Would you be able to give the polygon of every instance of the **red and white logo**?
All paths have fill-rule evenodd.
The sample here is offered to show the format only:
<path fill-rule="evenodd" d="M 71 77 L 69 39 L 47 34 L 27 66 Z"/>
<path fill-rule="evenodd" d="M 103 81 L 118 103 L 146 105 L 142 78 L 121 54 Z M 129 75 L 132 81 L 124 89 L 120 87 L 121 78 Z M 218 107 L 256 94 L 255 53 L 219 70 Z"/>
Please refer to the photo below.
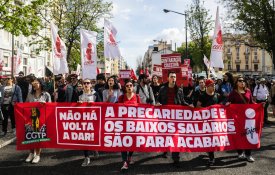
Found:
<path fill-rule="evenodd" d="M 93 49 L 94 51 L 93 45 L 90 41 L 87 46 L 85 55 L 86 59 L 85 64 L 90 64 L 94 63 L 93 58 L 92 60 L 94 52 Z"/>
<path fill-rule="evenodd" d="M 217 34 L 216 39 L 217 44 L 222 44 L 222 33 L 220 28 Z"/>
<path fill-rule="evenodd" d="M 55 55 L 59 58 L 63 57 L 62 56 L 61 49 L 61 40 L 59 36 L 57 36 L 55 44 L 56 51 L 55 49 Z"/>

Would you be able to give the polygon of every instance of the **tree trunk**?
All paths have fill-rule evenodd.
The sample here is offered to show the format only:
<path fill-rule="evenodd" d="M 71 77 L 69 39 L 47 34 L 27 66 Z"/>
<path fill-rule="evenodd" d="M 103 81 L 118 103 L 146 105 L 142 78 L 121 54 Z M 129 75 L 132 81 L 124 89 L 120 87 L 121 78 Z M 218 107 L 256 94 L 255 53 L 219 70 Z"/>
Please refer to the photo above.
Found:
<path fill-rule="evenodd" d="M 73 45 L 73 41 L 69 41 L 69 43 L 67 53 L 67 58 L 66 58 L 70 69 L 70 65 L 72 65 L 71 62 L 70 56 L 72 47 Z"/>

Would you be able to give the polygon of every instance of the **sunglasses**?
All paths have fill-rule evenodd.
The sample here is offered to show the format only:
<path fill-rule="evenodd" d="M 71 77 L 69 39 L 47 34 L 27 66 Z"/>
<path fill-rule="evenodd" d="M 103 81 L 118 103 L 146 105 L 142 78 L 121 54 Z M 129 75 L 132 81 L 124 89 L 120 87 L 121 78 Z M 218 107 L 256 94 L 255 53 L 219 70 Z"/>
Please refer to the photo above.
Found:
<path fill-rule="evenodd" d="M 129 87 L 134 87 L 132 86 L 134 85 L 130 84 L 125 86 L 128 88 Z"/>
<path fill-rule="evenodd" d="M 244 82 L 244 80 L 238 80 L 238 82 Z"/>
<path fill-rule="evenodd" d="M 86 84 L 91 84 L 91 82 L 83 82 L 84 86 Z"/>

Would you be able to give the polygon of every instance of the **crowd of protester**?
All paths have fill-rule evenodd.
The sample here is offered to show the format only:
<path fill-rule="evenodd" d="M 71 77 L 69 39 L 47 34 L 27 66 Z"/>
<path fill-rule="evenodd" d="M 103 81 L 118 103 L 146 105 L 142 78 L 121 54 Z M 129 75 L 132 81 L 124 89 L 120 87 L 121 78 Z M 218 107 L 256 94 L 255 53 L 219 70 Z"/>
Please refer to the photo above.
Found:
<path fill-rule="evenodd" d="M 257 79 L 239 76 L 235 77 L 229 72 L 224 74 L 223 78 L 206 79 L 205 77 L 196 77 L 190 81 L 188 87 L 177 86 L 177 78 L 175 72 L 169 72 L 168 79 L 162 82 L 158 76 L 154 75 L 151 77 L 142 73 L 137 81 L 129 80 L 125 80 L 123 87 L 121 85 L 118 77 L 114 75 L 106 78 L 104 74 L 98 74 L 95 80 L 86 79 L 82 80 L 75 74 L 71 74 L 66 77 L 62 75 L 55 76 L 53 77 L 49 76 L 42 79 L 37 78 L 32 74 L 25 76 L 21 71 L 18 77 L 2 76 L 0 82 L 1 83 L 0 90 L 1 118 L 3 118 L 1 136 L 4 137 L 8 132 L 8 118 L 11 122 L 11 132 L 15 133 L 16 124 L 13 109 L 14 103 L 27 102 L 39 102 L 43 103 L 52 102 L 75 102 L 79 103 L 88 102 L 100 102 L 119 103 L 136 104 L 141 103 L 146 104 L 157 105 L 156 106 L 173 104 L 194 107 L 206 107 L 216 104 L 230 105 L 230 103 L 235 104 L 241 104 L 262 103 L 264 106 L 264 124 L 270 124 L 267 108 L 269 104 L 275 105 L 275 81 L 267 81 L 263 78 Z M 39 163 L 40 159 L 41 148 L 34 149 L 36 150 L 31 150 L 25 162 Z M 128 169 L 129 164 L 133 162 L 132 159 L 133 152 L 121 152 L 123 162 L 121 170 Z M 244 159 L 250 162 L 255 161 L 251 154 L 251 150 L 237 150 L 239 159 Z M 84 160 L 81 166 L 86 166 L 90 164 L 90 151 L 84 150 Z M 175 166 L 179 166 L 180 152 L 173 152 L 172 157 Z M 208 152 L 209 158 L 208 165 L 215 165 L 214 152 Z M 94 156 L 98 157 L 99 153 L 94 150 Z M 167 157 L 166 151 L 162 157 Z"/>

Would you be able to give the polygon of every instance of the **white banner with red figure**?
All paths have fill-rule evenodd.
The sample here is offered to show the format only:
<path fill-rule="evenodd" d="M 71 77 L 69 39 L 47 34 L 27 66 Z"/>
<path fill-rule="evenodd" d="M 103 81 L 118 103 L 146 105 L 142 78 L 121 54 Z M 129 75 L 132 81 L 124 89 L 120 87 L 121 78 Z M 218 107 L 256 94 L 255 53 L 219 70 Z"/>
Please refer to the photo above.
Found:
<path fill-rule="evenodd" d="M 67 53 L 65 44 L 61 39 L 58 34 L 58 30 L 57 26 L 55 26 L 51 21 L 51 27 L 52 41 L 52 45 L 53 63 L 53 71 L 54 75 L 69 73 L 68 69 L 67 58 L 66 60 Z"/>
<path fill-rule="evenodd" d="M 107 58 L 113 59 L 117 59 L 121 57 L 121 53 L 119 47 L 118 48 L 118 43 L 116 39 L 117 30 L 113 25 L 111 22 L 106 19 L 104 19 L 104 57 Z"/>
<path fill-rule="evenodd" d="M 97 71 L 97 47 L 96 49 L 97 44 L 96 40 L 97 32 L 90 31 L 82 29 L 80 30 L 81 48 L 81 53 L 82 71 L 82 78 L 85 79 L 85 78 L 92 79 L 96 79 Z"/>
<path fill-rule="evenodd" d="M 192 108 L 184 106 L 172 105 L 165 105 L 158 107 L 144 104 L 132 105 L 105 103 L 48 103 L 44 104 L 38 103 L 17 103 L 15 106 L 17 145 L 18 150 L 27 150 L 35 148 L 56 148 L 107 151 L 122 151 L 163 152 L 167 151 L 186 152 L 206 152 L 245 149 L 256 149 L 260 147 L 260 138 L 262 129 L 263 113 L 263 108 L 262 104 L 251 104 L 223 106 L 224 105 L 215 105 L 205 108 Z"/>
<path fill-rule="evenodd" d="M 223 57 L 223 47 L 222 34 L 221 25 L 219 17 L 219 9 L 217 6 L 216 19 L 215 24 L 215 28 L 213 38 L 211 50 L 210 61 L 210 65 L 211 67 L 224 68 Z"/>

